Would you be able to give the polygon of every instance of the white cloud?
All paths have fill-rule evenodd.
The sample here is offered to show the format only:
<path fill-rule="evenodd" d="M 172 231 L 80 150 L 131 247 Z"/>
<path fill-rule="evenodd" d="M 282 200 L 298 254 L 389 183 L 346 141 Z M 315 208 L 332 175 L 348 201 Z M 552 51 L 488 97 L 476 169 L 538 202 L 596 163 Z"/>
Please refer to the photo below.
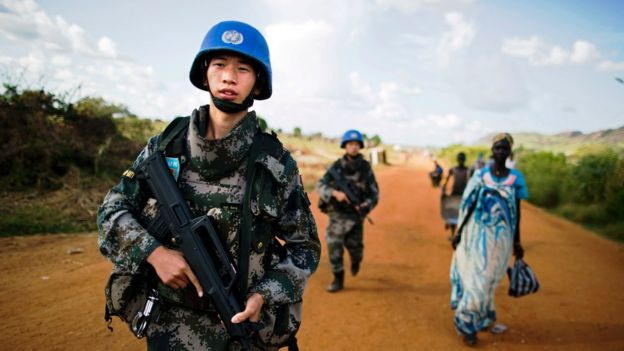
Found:
<path fill-rule="evenodd" d="M 113 58 L 117 57 L 117 50 L 115 42 L 110 39 L 111 38 L 105 37 L 101 37 L 103 38 L 100 38 L 97 45 L 100 52 L 101 53 L 106 56 Z"/>
<path fill-rule="evenodd" d="M 527 57 L 531 58 L 539 51 L 544 44 L 539 37 L 534 36 L 527 39 L 518 38 L 506 39 L 503 44 L 502 51 L 507 54 L 514 56 L 523 57 Z"/>
<path fill-rule="evenodd" d="M 74 78 L 74 76 L 72 72 L 70 70 L 63 68 L 64 69 L 60 69 L 55 72 L 53 78 L 58 80 L 61 81 L 66 81 Z"/>
<path fill-rule="evenodd" d="M 461 125 L 462 119 L 455 114 L 451 113 L 446 115 L 430 115 L 423 117 L 414 119 L 410 121 L 410 126 L 417 128 L 431 128 L 447 130 L 456 128 Z"/>
<path fill-rule="evenodd" d="M 45 71 L 45 67 L 44 56 L 39 51 L 34 51 L 25 56 L 18 58 L 7 56 L 0 57 L 0 73 L 8 75 L 8 79 L 22 79 L 26 78 L 28 81 L 36 79 L 41 79 Z"/>
<path fill-rule="evenodd" d="M 326 21 L 311 20 L 300 23 L 285 22 L 271 25 L 266 28 L 266 34 L 271 50 L 271 59 L 274 70 L 274 85 L 280 88 L 275 90 L 276 96 L 303 96 L 307 95 L 326 96 L 332 88 L 336 86 L 335 82 L 338 77 L 336 63 L 336 47 L 337 43 L 335 27 Z"/>
<path fill-rule="evenodd" d="M 562 65 L 570 63 L 575 64 L 582 64 L 593 61 L 600 56 L 599 52 L 593 43 L 582 40 L 575 41 L 571 50 L 567 50 L 559 46 L 550 46 L 538 36 L 533 36 L 529 38 L 517 38 L 505 39 L 502 48 L 502 52 L 511 56 L 527 58 L 530 64 L 536 66 Z"/>
<path fill-rule="evenodd" d="M 28 55 L 21 58 L 16 61 L 22 69 L 31 73 L 38 78 L 44 73 L 44 59 L 45 61 L 44 55 L 40 52 L 36 51 L 28 54 Z"/>
<path fill-rule="evenodd" d="M 506 112 L 523 108 L 528 106 L 529 96 L 528 90 L 522 76 L 509 64 L 498 57 L 481 57 L 473 61 L 460 61 L 449 67 L 447 73 L 449 82 L 466 105 L 480 109 L 498 112 Z"/>
<path fill-rule="evenodd" d="M 411 113 L 407 102 L 422 93 L 421 89 L 417 87 L 410 87 L 396 81 L 386 81 L 381 83 L 378 90 L 374 89 L 371 84 L 363 80 L 358 72 L 352 72 L 349 77 L 351 85 L 352 100 L 356 100 L 361 102 L 359 108 L 365 111 L 369 111 L 368 116 L 378 120 L 403 121 L 407 120 L 411 118 Z"/>
<path fill-rule="evenodd" d="M 590 62 L 599 57 L 599 53 L 594 44 L 583 40 L 577 40 L 574 44 L 572 53 L 570 57 L 571 62 L 579 64 Z"/>
<path fill-rule="evenodd" d="M 369 103 L 374 103 L 376 98 L 375 93 L 371 85 L 363 80 L 358 72 L 351 72 L 349 76 L 351 86 L 353 90 L 353 94 L 360 98 Z"/>
<path fill-rule="evenodd" d="M 379 119 L 385 119 L 393 121 L 399 121 L 409 119 L 409 113 L 407 105 L 403 103 L 401 85 L 396 82 L 383 82 L 380 87 L 374 107 L 372 111 L 372 116 Z"/>
<path fill-rule="evenodd" d="M 71 65 L 72 61 L 73 60 L 69 57 L 65 55 L 54 55 L 51 60 L 51 63 L 56 66 L 59 66 L 63 67 Z"/>
<path fill-rule="evenodd" d="M 425 9 L 435 9 L 445 11 L 465 7 L 475 2 L 472 0 L 376 0 L 375 3 L 384 7 L 398 10 L 402 12 L 410 14 Z"/>
<path fill-rule="evenodd" d="M 414 143 L 420 145 L 425 145 L 442 146 L 451 143 L 462 143 L 467 144 L 489 132 L 490 128 L 483 125 L 480 121 L 468 119 L 460 116 L 458 113 L 450 112 L 445 114 L 431 114 L 396 123 L 389 133 L 395 138 L 404 140 L 409 143 Z"/>
<path fill-rule="evenodd" d="M 445 22 L 449 28 L 443 35 L 438 48 L 438 54 L 440 58 L 440 63 L 444 66 L 448 64 L 451 59 L 453 54 L 471 45 L 476 35 L 476 28 L 474 23 L 465 20 L 463 14 L 454 12 L 445 14 Z"/>
<path fill-rule="evenodd" d="M 168 91 L 167 87 L 160 83 L 153 68 L 130 60 L 120 59 L 116 42 L 107 36 L 103 36 L 94 41 L 83 28 L 58 16 L 51 17 L 41 9 L 35 1 L 30 0 L 22 1 L 4 0 L 0 5 L 0 35 L 13 41 L 23 42 L 23 46 L 31 48 L 29 54 L 20 58 L 3 57 L 0 62 L 13 67 L 20 67 L 24 72 L 26 81 L 40 81 L 49 89 L 61 91 L 75 91 L 74 99 L 89 95 L 98 95 L 113 102 L 129 105 L 135 113 L 145 116 L 168 116 L 178 114 L 183 110 L 177 109 L 179 101 L 187 101 L 184 89 Z M 208 100 L 204 97 L 203 104 Z"/>
<path fill-rule="evenodd" d="M 354 28 L 357 22 L 375 9 L 368 1 L 354 0 L 344 0 L 340 1 L 330 0 L 299 0 L 295 3 L 290 0 L 263 0 L 265 9 L 271 12 L 271 16 L 276 22 L 288 20 L 294 23 L 304 22 L 313 19 L 322 19 L 335 25 L 344 24 L 346 28 Z"/>
<path fill-rule="evenodd" d="M 85 30 L 77 24 L 69 23 L 63 18 L 59 16 L 51 17 L 42 10 L 34 0 L 19 1 L 11 0 L 4 0 L 0 6 L 0 33 L 10 40 L 25 42 L 33 47 L 43 47 L 54 50 L 77 53 L 103 59 L 116 57 L 116 45 L 110 38 L 104 37 L 95 42 L 89 38 Z"/>
<path fill-rule="evenodd" d="M 624 71 L 624 61 L 616 62 L 609 60 L 605 60 L 600 63 L 597 68 L 600 71 L 606 72 L 613 71 Z"/>

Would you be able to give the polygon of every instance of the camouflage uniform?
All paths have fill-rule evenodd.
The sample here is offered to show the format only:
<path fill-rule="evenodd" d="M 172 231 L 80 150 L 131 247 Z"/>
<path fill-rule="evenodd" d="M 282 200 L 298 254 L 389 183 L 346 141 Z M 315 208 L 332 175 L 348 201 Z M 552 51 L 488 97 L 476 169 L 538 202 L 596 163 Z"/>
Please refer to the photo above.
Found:
<path fill-rule="evenodd" d="M 303 189 L 296 162 L 283 147 L 279 158 L 263 153 L 255 160 L 263 167 L 255 179 L 250 205 L 253 215 L 247 296 L 257 291 L 264 299 L 260 321 L 266 327 L 258 333 L 254 347 L 261 350 L 272 350 L 283 344 L 289 332 L 297 329 L 300 323 L 302 295 L 308 279 L 317 267 L 320 255 L 320 244 L 307 196 Z M 200 114 L 207 116 L 209 106 L 204 106 L 193 112 L 186 139 L 188 160 L 179 174 L 178 185 L 194 216 L 210 215 L 233 261 L 238 263 L 242 200 L 245 190 L 247 161 L 253 137 L 258 130 L 258 122 L 254 112 L 249 112 L 223 139 L 209 140 L 198 134 Z M 111 189 L 98 211 L 99 243 L 101 252 L 114 263 L 114 273 L 134 274 L 143 273 L 150 267 L 145 259 L 161 244 L 140 225 L 149 221 L 157 212 L 154 199 L 148 199 L 146 185 L 132 177 L 132 172 L 126 172 L 118 185 Z M 188 300 L 197 295 L 192 283 L 184 289 L 174 290 L 159 282 L 158 289 L 167 302 L 157 323 L 152 323 L 147 331 L 148 349 L 191 350 L 227 350 L 229 342 L 228 334 L 211 304 Z M 133 168 L 157 149 L 159 135 L 149 141 L 134 163 Z M 278 243 L 277 238 L 284 242 L 283 247 Z M 168 243 L 168 247 L 175 248 L 174 244 Z"/>
<path fill-rule="evenodd" d="M 343 262 L 343 248 L 346 248 L 349 253 L 352 264 L 359 264 L 363 258 L 363 216 L 355 210 L 353 206 L 337 201 L 331 196 L 334 181 L 330 173 L 326 172 L 319 182 L 317 188 L 321 201 L 328 203 L 329 222 L 326 232 L 326 240 L 331 267 L 333 273 L 339 273 L 344 271 Z M 371 166 L 359 153 L 351 161 L 347 155 L 333 163 L 331 167 L 344 177 L 351 185 L 353 189 L 362 201 L 362 207 L 370 211 L 376 206 L 379 196 L 379 190 Z"/>

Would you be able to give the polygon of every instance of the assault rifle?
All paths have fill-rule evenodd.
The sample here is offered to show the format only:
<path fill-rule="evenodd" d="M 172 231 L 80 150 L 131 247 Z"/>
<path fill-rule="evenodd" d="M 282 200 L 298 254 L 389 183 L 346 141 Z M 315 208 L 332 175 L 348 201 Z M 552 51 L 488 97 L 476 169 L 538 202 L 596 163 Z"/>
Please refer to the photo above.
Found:
<path fill-rule="evenodd" d="M 146 181 L 157 202 L 161 216 L 163 216 L 175 241 L 181 248 L 185 258 L 194 273 L 197 277 L 205 293 L 210 297 L 223 324 L 232 338 L 240 343 L 243 350 L 251 350 L 251 333 L 256 329 L 251 322 L 247 321 L 238 324 L 232 323 L 231 318 L 237 313 L 242 311 L 233 290 L 237 276 L 237 272 L 228 258 L 227 252 L 224 248 L 215 229 L 206 215 L 194 219 L 172 176 L 163 153 L 156 152 L 139 164 L 137 176 Z M 238 279 L 246 279 L 245 276 Z"/>
<path fill-rule="evenodd" d="M 360 198 L 353 190 L 347 180 L 332 167 L 330 167 L 328 172 L 334 180 L 334 185 L 336 189 L 342 192 L 348 197 L 349 203 L 360 215 L 368 220 L 370 224 L 374 224 L 372 220 L 367 214 L 368 212 L 363 211 L 360 207 L 363 201 Z"/>

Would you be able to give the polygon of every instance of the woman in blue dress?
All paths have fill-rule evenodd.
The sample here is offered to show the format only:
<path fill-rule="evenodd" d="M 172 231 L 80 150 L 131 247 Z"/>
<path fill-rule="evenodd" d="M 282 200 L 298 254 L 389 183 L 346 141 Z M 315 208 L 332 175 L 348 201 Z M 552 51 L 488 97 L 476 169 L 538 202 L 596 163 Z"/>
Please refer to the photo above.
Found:
<path fill-rule="evenodd" d="M 520 259 L 523 255 L 523 249 L 520 243 L 519 225 L 520 215 L 520 200 L 528 197 L 528 190 L 523 176 L 518 170 L 506 168 L 505 161 L 512 151 L 513 139 L 509 133 L 501 133 L 494 136 L 492 148 L 493 163 L 477 171 L 470 180 L 463 194 L 458 223 L 463 223 L 462 233 L 454 238 L 453 245 L 455 251 L 452 259 L 450 276 L 452 288 L 451 297 L 451 308 L 455 310 L 454 322 L 457 332 L 464 337 L 464 342 L 471 346 L 476 344 L 478 332 L 487 328 L 497 319 L 494 304 L 494 291 L 504 276 L 512 253 Z"/>

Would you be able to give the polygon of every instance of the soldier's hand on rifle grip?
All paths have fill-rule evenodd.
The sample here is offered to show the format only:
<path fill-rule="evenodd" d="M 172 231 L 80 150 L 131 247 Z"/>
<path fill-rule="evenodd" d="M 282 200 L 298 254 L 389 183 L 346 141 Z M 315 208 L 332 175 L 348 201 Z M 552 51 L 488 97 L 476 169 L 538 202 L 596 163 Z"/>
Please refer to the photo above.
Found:
<path fill-rule="evenodd" d="M 346 194 L 343 192 L 336 190 L 332 190 L 332 196 L 339 202 L 343 202 L 350 203 L 350 202 Z"/>
<path fill-rule="evenodd" d="M 197 278 L 184 258 L 183 254 L 178 251 L 169 249 L 163 246 L 158 246 L 147 258 L 147 262 L 152 265 L 161 281 L 166 285 L 174 289 L 185 288 L 189 282 L 195 286 L 199 297 L 203 297 L 203 290 Z"/>
<path fill-rule="evenodd" d="M 238 313 L 232 317 L 231 322 L 234 323 L 240 323 L 248 319 L 251 322 L 258 322 L 260 318 L 260 315 L 264 301 L 263 297 L 258 293 L 253 293 L 247 300 L 244 311 Z"/>

